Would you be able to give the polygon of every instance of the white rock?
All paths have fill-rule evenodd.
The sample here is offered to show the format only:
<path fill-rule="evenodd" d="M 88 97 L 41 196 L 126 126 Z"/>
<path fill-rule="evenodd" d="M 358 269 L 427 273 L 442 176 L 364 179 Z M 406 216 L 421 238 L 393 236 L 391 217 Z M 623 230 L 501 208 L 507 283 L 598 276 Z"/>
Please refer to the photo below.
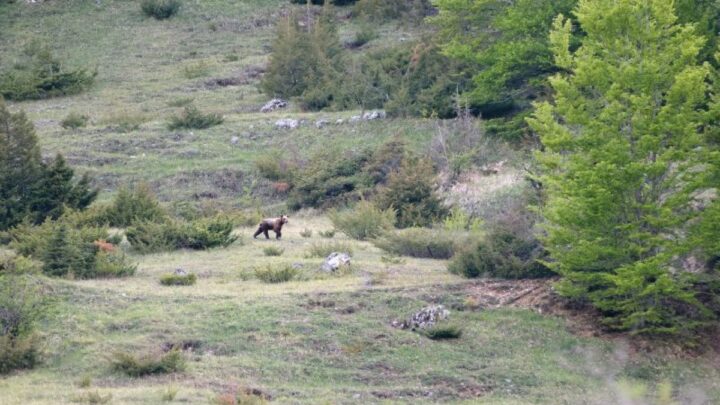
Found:
<path fill-rule="evenodd" d="M 332 252 L 325 260 L 325 261 L 321 267 L 321 270 L 327 272 L 332 272 L 337 271 L 341 267 L 350 265 L 351 261 L 350 255 L 346 253 L 336 252 Z"/>
<path fill-rule="evenodd" d="M 278 129 L 295 129 L 299 127 L 300 125 L 300 121 L 294 119 L 286 118 L 285 119 L 281 119 L 275 122 L 275 127 Z"/>
<path fill-rule="evenodd" d="M 274 111 L 278 109 L 285 108 L 289 105 L 287 101 L 282 99 L 277 98 L 269 101 L 262 107 L 260 111 L 264 113 L 270 112 Z"/>
<path fill-rule="evenodd" d="M 324 119 L 319 119 L 321 120 L 317 120 L 315 123 L 316 128 L 320 129 L 329 124 L 330 123 L 329 121 Z"/>

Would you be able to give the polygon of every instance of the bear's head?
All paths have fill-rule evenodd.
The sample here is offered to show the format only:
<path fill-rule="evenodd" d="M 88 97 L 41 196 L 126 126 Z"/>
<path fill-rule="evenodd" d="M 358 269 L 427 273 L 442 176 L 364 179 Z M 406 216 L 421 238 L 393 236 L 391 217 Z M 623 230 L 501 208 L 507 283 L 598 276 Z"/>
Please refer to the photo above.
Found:
<path fill-rule="evenodd" d="M 290 218 L 286 215 L 284 214 L 280 216 L 280 220 L 281 224 L 287 224 L 289 222 L 288 218 Z"/>

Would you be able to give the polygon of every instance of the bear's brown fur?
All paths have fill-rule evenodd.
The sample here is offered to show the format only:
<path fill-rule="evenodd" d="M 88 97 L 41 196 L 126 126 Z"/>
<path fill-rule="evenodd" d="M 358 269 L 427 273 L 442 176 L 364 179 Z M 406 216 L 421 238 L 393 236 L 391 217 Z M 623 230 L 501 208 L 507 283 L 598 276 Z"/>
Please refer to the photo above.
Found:
<path fill-rule="evenodd" d="M 267 240 L 269 237 L 268 231 L 272 229 L 276 235 L 276 239 L 281 239 L 281 231 L 284 224 L 288 223 L 288 216 L 284 215 L 279 216 L 281 217 L 273 218 L 267 218 L 261 221 L 257 230 L 253 236 L 255 238 L 263 232 Z"/>

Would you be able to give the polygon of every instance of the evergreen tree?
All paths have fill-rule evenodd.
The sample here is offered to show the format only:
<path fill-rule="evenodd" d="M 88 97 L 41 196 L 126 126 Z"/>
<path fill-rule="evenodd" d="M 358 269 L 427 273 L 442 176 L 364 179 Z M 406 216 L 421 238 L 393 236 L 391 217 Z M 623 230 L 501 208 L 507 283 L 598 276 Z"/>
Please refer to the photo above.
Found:
<path fill-rule="evenodd" d="M 48 245 L 42 257 L 43 265 L 43 272 L 50 276 L 64 276 L 69 273 L 72 268 L 77 255 L 73 251 L 72 245 L 69 240 L 68 230 L 66 224 L 59 224 L 54 230 L 48 242 Z"/>
<path fill-rule="evenodd" d="M 65 206 L 76 209 L 86 208 L 96 197 L 98 191 L 90 189 L 88 176 L 75 182 L 73 171 L 60 155 L 49 164 L 43 164 L 33 125 L 24 113 L 12 114 L 0 98 L 0 229 L 8 229 L 28 217 L 36 223 L 41 223 L 46 217 L 57 218 L 62 214 Z"/>
<path fill-rule="evenodd" d="M 539 103 L 530 124 L 539 134 L 545 149 L 537 155 L 544 170 L 542 181 L 546 187 L 547 199 L 543 210 L 546 234 L 544 240 L 553 260 L 551 268 L 563 276 L 559 291 L 567 296 L 589 301 L 603 312 L 610 327 L 641 332 L 676 332 L 682 327 L 691 327 L 709 315 L 690 287 L 692 276 L 682 270 L 677 259 L 687 256 L 692 248 L 687 225 L 702 214 L 691 207 L 691 194 L 704 186 L 695 179 L 708 155 L 701 131 L 708 127 L 710 116 L 703 108 L 708 105 L 710 66 L 698 64 L 698 56 L 705 43 L 692 26 L 678 24 L 671 0 L 580 0 L 575 15 L 586 35 L 579 50 L 571 51 L 572 23 L 561 16 L 556 19 L 550 38 L 557 65 L 569 74 L 555 75 L 551 80 L 555 103 Z"/>

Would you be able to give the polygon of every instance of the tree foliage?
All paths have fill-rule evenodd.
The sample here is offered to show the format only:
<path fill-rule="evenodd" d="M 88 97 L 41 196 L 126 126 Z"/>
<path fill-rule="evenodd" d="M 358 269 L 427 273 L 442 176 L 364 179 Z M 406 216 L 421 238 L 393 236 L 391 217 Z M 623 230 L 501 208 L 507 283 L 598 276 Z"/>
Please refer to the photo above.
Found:
<path fill-rule="evenodd" d="M 705 43 L 691 25 L 678 24 L 671 0 L 621 0 L 610 2 L 599 0 L 582 0 L 573 12 L 586 35 L 580 48 L 572 50 L 573 23 L 561 16 L 555 20 L 550 40 L 557 66 L 567 73 L 553 76 L 550 80 L 554 93 L 554 104 L 539 102 L 530 124 L 539 133 L 544 149 L 536 155 L 544 170 L 541 180 L 546 188 L 547 199 L 543 210 L 546 234 L 544 241 L 552 259 L 551 268 L 563 276 L 560 291 L 567 296 L 588 301 L 603 312 L 610 327 L 638 332 L 676 332 L 682 327 L 691 327 L 710 315 L 691 289 L 693 276 L 684 270 L 680 259 L 688 257 L 693 249 L 690 224 L 707 213 L 693 208 L 691 194 L 704 187 L 703 176 L 698 176 L 710 154 L 702 132 L 712 117 L 708 114 L 710 66 L 697 62 Z"/>
<path fill-rule="evenodd" d="M 79 179 L 75 178 L 73 171 L 60 155 L 50 162 L 43 163 L 33 125 L 23 112 L 12 114 L 0 98 L 0 229 L 7 229 L 27 218 L 36 223 L 40 223 L 47 217 L 58 218 L 66 207 L 81 209 L 87 207 L 96 197 L 97 191 L 90 189 L 89 178 L 85 176 Z"/>

